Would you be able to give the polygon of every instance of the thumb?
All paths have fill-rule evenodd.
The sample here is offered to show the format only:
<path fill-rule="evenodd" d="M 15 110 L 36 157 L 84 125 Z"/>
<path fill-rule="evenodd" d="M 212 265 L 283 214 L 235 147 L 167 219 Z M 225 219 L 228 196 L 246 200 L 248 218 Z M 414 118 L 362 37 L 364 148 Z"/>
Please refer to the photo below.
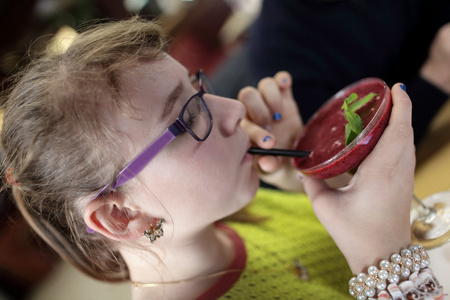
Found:
<path fill-rule="evenodd" d="M 324 197 L 332 192 L 330 188 L 323 180 L 319 180 L 314 178 L 311 176 L 305 176 L 301 175 L 303 176 L 303 180 L 305 191 L 308 196 L 309 197 L 311 202 L 313 202 L 320 198 Z"/>

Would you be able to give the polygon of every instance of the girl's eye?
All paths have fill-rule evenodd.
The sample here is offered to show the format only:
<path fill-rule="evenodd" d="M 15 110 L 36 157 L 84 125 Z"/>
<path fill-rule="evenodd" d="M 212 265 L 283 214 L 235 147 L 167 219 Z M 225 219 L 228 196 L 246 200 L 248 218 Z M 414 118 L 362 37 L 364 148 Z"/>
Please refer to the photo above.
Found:
<path fill-rule="evenodd" d="M 202 121 L 204 120 L 202 119 L 206 119 L 205 112 L 205 110 L 202 104 L 203 102 L 201 98 L 197 95 L 192 99 L 191 99 L 184 113 L 183 118 L 184 121 L 194 132 L 199 129 L 198 126 L 201 129 L 203 123 L 207 123 Z"/>
<path fill-rule="evenodd" d="M 192 126 L 193 128 L 195 123 L 196 117 L 196 115 L 192 113 L 188 112 L 188 117 L 186 121 L 185 119 L 186 124 L 192 128 Z"/>
<path fill-rule="evenodd" d="M 198 106 L 199 108 L 198 101 L 195 100 L 197 99 L 191 99 L 191 100 L 186 108 L 185 113 L 184 111 L 183 119 L 184 121 L 189 127 L 194 128 L 195 123 L 198 113 Z"/>

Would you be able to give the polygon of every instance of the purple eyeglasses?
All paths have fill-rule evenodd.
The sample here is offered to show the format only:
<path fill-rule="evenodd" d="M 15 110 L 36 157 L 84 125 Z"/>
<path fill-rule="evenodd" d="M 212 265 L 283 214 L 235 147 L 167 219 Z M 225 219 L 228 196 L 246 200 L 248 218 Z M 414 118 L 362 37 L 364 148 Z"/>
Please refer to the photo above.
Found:
<path fill-rule="evenodd" d="M 213 123 L 211 114 L 203 98 L 203 94 L 211 92 L 209 82 L 202 70 L 199 70 L 193 78 L 192 82 L 194 86 L 198 86 L 198 92 L 189 98 L 175 122 L 167 128 L 165 132 L 131 161 L 123 170 L 119 172 L 118 176 L 113 184 L 108 184 L 99 191 L 94 198 L 95 199 L 104 193 L 110 187 L 112 191 L 137 176 L 148 164 L 154 157 L 181 133 L 185 131 L 189 132 L 192 137 L 198 141 L 205 141 L 211 132 Z"/>

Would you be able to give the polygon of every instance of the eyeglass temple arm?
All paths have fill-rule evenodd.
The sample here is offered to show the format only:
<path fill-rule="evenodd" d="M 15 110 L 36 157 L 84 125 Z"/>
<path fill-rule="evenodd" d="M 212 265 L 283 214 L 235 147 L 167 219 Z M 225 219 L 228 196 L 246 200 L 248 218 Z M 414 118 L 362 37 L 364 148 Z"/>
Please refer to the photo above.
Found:
<path fill-rule="evenodd" d="M 132 161 L 119 173 L 115 182 L 111 188 L 114 189 L 124 184 L 132 179 L 144 169 L 149 162 L 181 132 L 185 131 L 184 127 L 178 119 L 155 141 L 145 149 Z"/>
<path fill-rule="evenodd" d="M 149 162 L 153 159 L 155 155 L 171 142 L 182 130 L 179 129 L 179 124 L 177 127 L 175 122 L 154 142 L 145 149 L 132 161 L 120 172 L 111 188 L 113 190 L 118 187 L 135 177 L 138 173 L 142 171 Z M 97 198 L 104 193 L 104 191 L 108 189 L 109 185 L 105 185 L 96 195 L 93 199 Z M 95 231 L 88 226 L 87 225 L 87 232 L 93 234 Z"/>
<path fill-rule="evenodd" d="M 139 172 L 141 172 L 150 161 L 179 134 L 185 130 L 185 128 L 181 122 L 177 119 L 159 138 L 145 149 L 132 161 L 120 172 L 115 182 L 111 187 L 113 190 L 123 184 L 135 177 Z M 106 185 L 102 190 L 98 192 L 94 199 L 101 195 L 108 187 L 110 185 Z M 87 233 L 94 233 L 95 231 L 87 226 Z"/>

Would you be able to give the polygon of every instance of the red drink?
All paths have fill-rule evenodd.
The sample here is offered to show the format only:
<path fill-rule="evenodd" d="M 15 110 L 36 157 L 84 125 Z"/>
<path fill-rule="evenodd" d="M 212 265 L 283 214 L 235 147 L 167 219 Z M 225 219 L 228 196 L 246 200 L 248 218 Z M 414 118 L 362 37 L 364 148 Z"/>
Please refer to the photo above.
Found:
<path fill-rule="evenodd" d="M 392 105 L 390 90 L 383 80 L 375 78 L 368 78 L 356 82 L 346 87 L 329 99 L 312 117 L 306 125 L 304 131 L 295 144 L 295 149 L 312 151 L 310 155 L 304 158 L 293 158 L 293 165 L 303 173 L 319 179 L 329 178 L 346 172 L 357 167 L 371 151 L 377 142 L 388 123 Z M 352 93 L 356 93 L 360 99 L 370 93 L 377 93 L 376 97 L 356 111 L 363 121 L 363 130 L 349 145 L 345 147 L 345 126 L 347 122 L 342 108 L 343 102 Z"/>

